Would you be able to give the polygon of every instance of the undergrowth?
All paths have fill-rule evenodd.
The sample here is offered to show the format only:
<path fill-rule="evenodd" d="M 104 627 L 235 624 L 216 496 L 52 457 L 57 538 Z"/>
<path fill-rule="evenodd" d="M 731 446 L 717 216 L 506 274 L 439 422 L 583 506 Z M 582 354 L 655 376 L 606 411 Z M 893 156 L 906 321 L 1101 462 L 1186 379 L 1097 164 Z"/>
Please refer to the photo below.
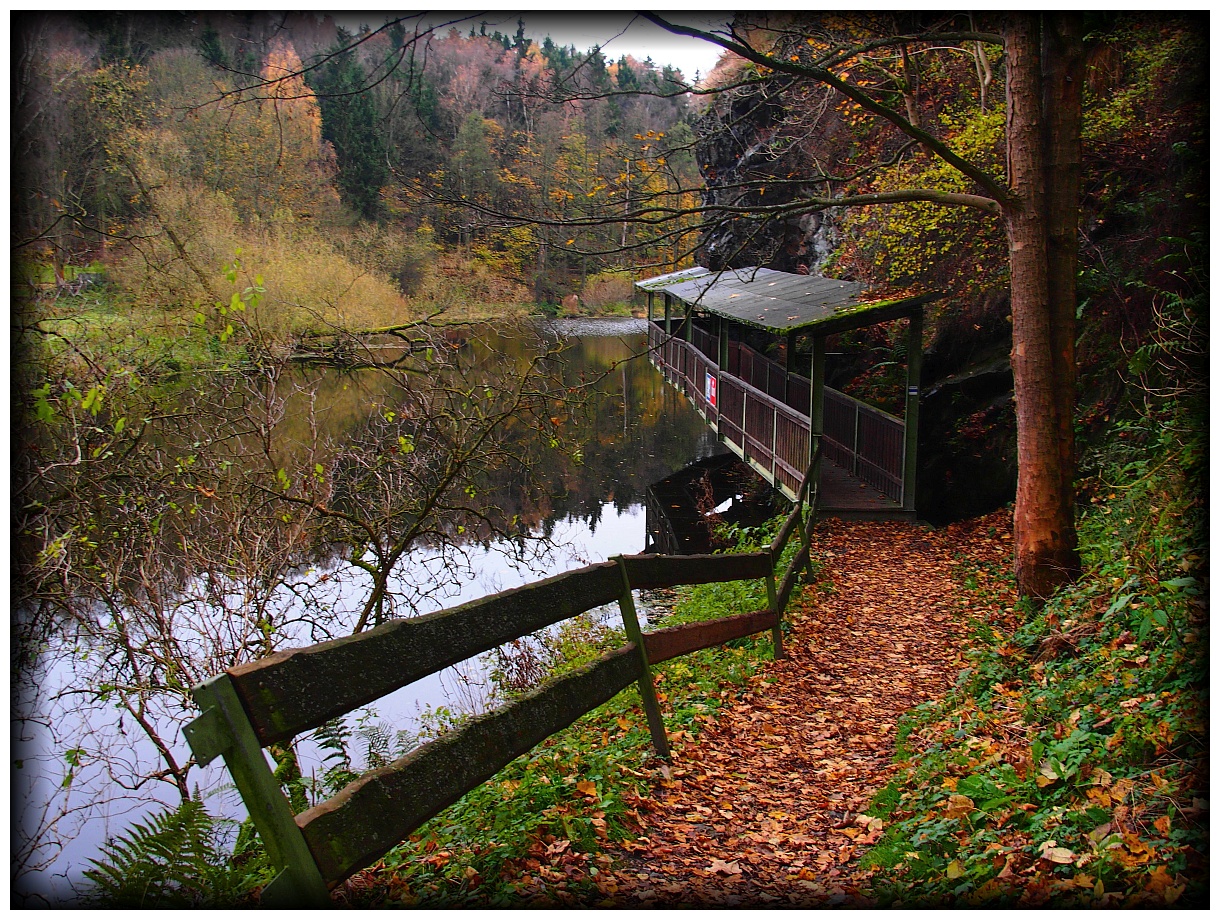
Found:
<path fill-rule="evenodd" d="M 876 895 L 887 905 L 1124 907 L 1208 903 L 1207 728 L 1206 510 L 1199 488 L 1205 468 L 1199 422 L 1180 411 L 1131 423 L 1110 443 L 1102 472 L 1082 490 L 1092 500 L 1078 527 L 1086 574 L 1037 611 L 1024 607 L 1025 621 L 1012 631 L 981 625 L 969 667 L 948 699 L 913 710 L 900 730 L 899 761 L 904 771 L 876 797 L 872 813 L 888 822 L 886 834 L 865 860 L 877 869 Z M 982 604 L 992 578 L 973 587 Z"/>

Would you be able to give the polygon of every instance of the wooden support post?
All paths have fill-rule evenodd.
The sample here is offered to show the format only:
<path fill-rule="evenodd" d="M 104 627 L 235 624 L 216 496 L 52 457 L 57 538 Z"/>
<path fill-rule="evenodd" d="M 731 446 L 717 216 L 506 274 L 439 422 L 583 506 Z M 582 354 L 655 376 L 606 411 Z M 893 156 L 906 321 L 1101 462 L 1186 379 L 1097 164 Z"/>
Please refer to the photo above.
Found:
<path fill-rule="evenodd" d="M 721 370 L 725 372 L 729 372 L 729 344 L 728 337 L 729 323 L 725 321 L 723 317 L 718 317 L 718 347 L 717 362 Z"/>
<path fill-rule="evenodd" d="M 814 583 L 815 575 L 813 567 L 812 540 L 812 530 L 816 523 L 819 488 L 819 476 L 822 448 L 820 434 L 817 438 L 817 445 L 814 449 L 806 485 L 808 500 L 809 510 L 804 521 L 799 527 L 806 556 L 806 566 L 807 584 Z M 798 495 L 798 500 L 802 497 Z"/>
<path fill-rule="evenodd" d="M 777 661 L 786 657 L 783 642 L 782 629 L 783 611 L 779 609 L 774 570 L 767 575 L 766 582 L 768 601 L 768 608 L 776 617 L 776 623 L 772 629 L 773 649 L 773 658 Z"/>
<path fill-rule="evenodd" d="M 774 486 L 777 482 L 777 464 L 778 442 L 778 408 L 773 407 L 772 418 L 771 459 L 771 484 Z"/>
<path fill-rule="evenodd" d="M 667 293 L 663 293 L 664 303 L 664 327 L 667 341 L 671 337 L 672 333 L 671 324 L 671 296 Z"/>
<path fill-rule="evenodd" d="M 811 495 L 820 481 L 821 456 L 819 448 L 824 430 L 824 388 L 825 366 L 825 336 L 819 336 L 814 338 L 811 365 L 810 390 L 810 434 L 809 457 L 812 470 L 810 481 Z"/>
<path fill-rule="evenodd" d="M 222 756 L 273 863 L 282 870 L 263 891 L 262 900 L 268 906 L 291 908 L 332 906 L 327 886 L 295 820 L 288 801 L 271 771 L 229 674 L 223 673 L 193 688 L 192 695 L 203 713 L 184 728 L 184 733 L 200 766 L 208 763 L 218 755 Z"/>
<path fill-rule="evenodd" d="M 787 332 L 785 354 L 785 375 L 783 401 L 785 405 L 789 405 L 791 378 L 796 369 L 796 352 L 797 334 L 795 330 Z"/>
<path fill-rule="evenodd" d="M 633 597 L 629 576 L 623 556 L 614 557 L 618 564 L 622 577 L 623 589 L 619 602 L 624 628 L 628 639 L 637 646 L 640 663 L 640 673 L 638 685 L 642 702 L 645 710 L 654 747 L 659 757 L 668 760 L 672 757 L 650 667 Z"/>
<path fill-rule="evenodd" d="M 905 433 L 903 491 L 903 510 L 913 512 L 915 508 L 919 424 L 920 386 L 922 367 L 922 306 L 909 316 L 907 351 L 907 393 L 905 411 Z"/>

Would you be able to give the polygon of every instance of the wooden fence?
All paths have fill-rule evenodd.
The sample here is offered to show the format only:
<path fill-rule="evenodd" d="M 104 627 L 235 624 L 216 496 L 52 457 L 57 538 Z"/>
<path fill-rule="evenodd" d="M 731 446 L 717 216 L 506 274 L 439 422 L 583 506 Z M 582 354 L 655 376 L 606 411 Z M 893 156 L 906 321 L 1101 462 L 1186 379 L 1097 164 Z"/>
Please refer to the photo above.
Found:
<path fill-rule="evenodd" d="M 432 614 L 389 622 L 366 633 L 284 652 L 229 669 L 192 689 L 202 713 L 183 730 L 200 766 L 222 756 L 273 861 L 282 871 L 263 893 L 263 903 L 284 906 L 326 905 L 331 887 L 380 858 L 415 829 L 519 756 L 634 683 L 638 684 L 655 750 L 667 759 L 669 749 L 650 666 L 677 656 L 771 629 L 775 656 L 783 656 L 781 618 L 801 570 L 810 570 L 810 534 L 817 500 L 806 473 L 793 509 L 769 549 L 749 554 L 680 556 L 626 555 Z M 618 601 L 628 642 L 615 650 L 425 744 L 391 764 L 364 774 L 331 798 L 295 816 L 261 749 L 285 742 L 425 676 L 593 608 Z M 749 579 L 766 578 L 769 602 L 765 610 L 643 633 L 639 625 L 631 590 Z M 775 567 L 792 535 L 799 533 L 802 545 L 776 588 Z M 801 500 L 809 490 L 810 514 Z"/>

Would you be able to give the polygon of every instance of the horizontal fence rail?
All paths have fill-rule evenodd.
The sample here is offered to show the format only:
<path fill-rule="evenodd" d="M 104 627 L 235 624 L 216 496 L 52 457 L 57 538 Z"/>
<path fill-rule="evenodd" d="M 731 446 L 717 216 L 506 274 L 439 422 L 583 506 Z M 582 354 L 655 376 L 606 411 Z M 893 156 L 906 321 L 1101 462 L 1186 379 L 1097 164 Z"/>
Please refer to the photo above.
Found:
<path fill-rule="evenodd" d="M 363 633 L 305 648 L 276 653 L 266 658 L 228 670 L 260 741 L 265 745 L 285 740 L 377 699 L 430 674 L 585 611 L 617 600 L 621 592 L 621 577 L 615 562 L 590 566 L 446 610 L 409 619 L 394 620 Z"/>
<path fill-rule="evenodd" d="M 637 649 L 630 643 L 487 714 L 419 748 L 394 763 L 361 776 L 334 797 L 296 817 L 323 878 L 339 880 L 376 861 L 411 832 L 515 759 L 636 681 L 639 676 Z"/>
<path fill-rule="evenodd" d="M 263 892 L 264 903 L 285 906 L 329 904 L 329 888 L 380 858 L 407 835 L 518 757 L 633 683 L 638 684 L 654 746 L 661 757 L 668 757 L 668 744 L 650 669 L 652 664 L 770 629 L 776 658 L 783 655 L 781 626 L 784 609 L 802 567 L 808 568 L 810 535 L 817 504 L 811 465 L 797 486 L 794 506 L 772 545 L 759 552 L 721 555 L 623 556 L 432 614 L 391 622 L 355 636 L 282 652 L 226 671 L 192 689 L 202 713 L 183 730 L 200 766 L 222 756 L 280 875 Z M 331 798 L 295 816 L 261 749 L 284 742 L 436 671 L 593 608 L 618 600 L 628 642 L 585 666 L 552 679 L 498 709 L 475 718 L 388 765 L 365 773 Z M 635 610 L 631 590 L 753 579 L 766 580 L 768 604 L 764 610 L 642 633 Z M 793 534 L 803 543 L 776 590 L 775 570 Z M 809 493 L 809 514 L 802 497 Z"/>

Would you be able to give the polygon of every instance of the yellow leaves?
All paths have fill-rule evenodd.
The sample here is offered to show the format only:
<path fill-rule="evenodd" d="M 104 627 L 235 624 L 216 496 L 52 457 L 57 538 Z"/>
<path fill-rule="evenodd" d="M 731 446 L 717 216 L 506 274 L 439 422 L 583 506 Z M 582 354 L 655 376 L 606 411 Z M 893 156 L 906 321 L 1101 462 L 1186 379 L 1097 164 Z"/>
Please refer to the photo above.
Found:
<path fill-rule="evenodd" d="M 1115 851 L 1117 860 L 1128 866 L 1134 866 L 1149 862 L 1155 854 L 1152 848 L 1145 843 L 1135 832 L 1125 832 L 1122 837 L 1122 847 Z"/>
<path fill-rule="evenodd" d="M 589 798 L 595 800 L 599 798 L 598 794 L 596 784 L 588 780 L 582 780 L 576 783 L 576 787 L 577 791 Z"/>
<path fill-rule="evenodd" d="M 946 877 L 951 880 L 955 880 L 961 877 L 965 872 L 964 868 L 959 860 L 953 859 L 946 868 Z"/>
<path fill-rule="evenodd" d="M 1035 777 L 1035 781 L 1039 788 L 1044 788 L 1058 781 L 1060 778 L 1059 774 L 1054 765 L 1051 761 L 1048 760 L 1043 762 L 1039 770 L 1039 774 Z"/>
<path fill-rule="evenodd" d="M 1091 787 L 1086 790 L 1086 797 L 1098 807 L 1107 808 L 1111 807 L 1114 803 L 1112 798 L 1107 790 L 1095 787 Z"/>

